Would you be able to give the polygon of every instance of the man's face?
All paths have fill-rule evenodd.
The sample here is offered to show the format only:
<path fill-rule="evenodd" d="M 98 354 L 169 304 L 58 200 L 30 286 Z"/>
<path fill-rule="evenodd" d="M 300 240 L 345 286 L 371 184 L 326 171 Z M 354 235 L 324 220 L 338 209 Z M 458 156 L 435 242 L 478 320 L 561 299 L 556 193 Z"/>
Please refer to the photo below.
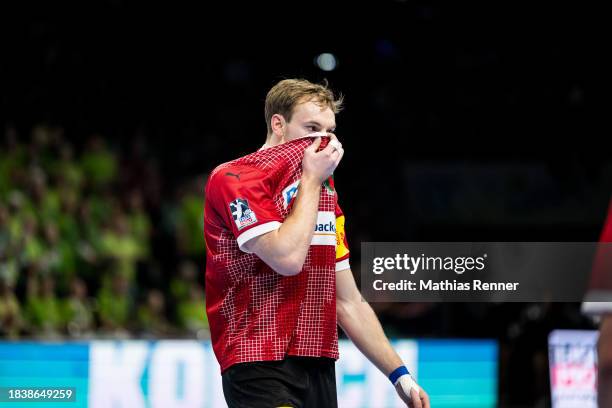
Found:
<path fill-rule="evenodd" d="M 334 133 L 336 127 L 335 116 L 334 112 L 328 107 L 323 107 L 313 102 L 309 102 L 301 103 L 295 106 L 291 121 L 286 123 L 285 141 L 294 140 L 306 136 L 311 133 L 318 132 Z"/>

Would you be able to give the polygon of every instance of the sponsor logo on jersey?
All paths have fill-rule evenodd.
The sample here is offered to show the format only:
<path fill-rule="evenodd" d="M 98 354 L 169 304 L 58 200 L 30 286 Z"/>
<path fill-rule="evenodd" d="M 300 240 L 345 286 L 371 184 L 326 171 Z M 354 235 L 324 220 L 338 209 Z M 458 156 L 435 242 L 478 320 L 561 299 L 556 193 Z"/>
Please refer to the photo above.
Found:
<path fill-rule="evenodd" d="M 283 201 L 283 205 L 286 210 L 288 206 L 289 206 L 297 194 L 298 190 L 298 187 L 300 180 L 298 180 L 286 187 L 282 192 Z"/>
<path fill-rule="evenodd" d="M 335 213 L 332 211 L 319 211 L 317 217 L 317 221 L 315 225 L 313 238 L 310 245 L 326 245 L 335 246 L 337 241 L 336 232 L 336 222 Z"/>
<path fill-rule="evenodd" d="M 254 212 L 249 208 L 248 201 L 242 198 L 238 198 L 228 204 L 232 213 L 233 219 L 237 226 L 238 230 L 253 224 L 257 222 L 257 218 Z"/>
<path fill-rule="evenodd" d="M 240 176 L 242 173 L 243 172 L 234 173 L 230 172 L 226 172 L 225 175 L 225 176 L 234 177 L 238 179 L 239 180 L 240 180 Z"/>
<path fill-rule="evenodd" d="M 343 214 L 336 219 L 336 232 L 337 230 L 336 237 L 337 240 L 336 245 L 336 258 L 340 259 L 346 256 L 349 252 L 345 232 L 345 228 L 344 226 L 345 222 L 345 218 Z"/>
<path fill-rule="evenodd" d="M 326 223 L 317 223 L 315 226 L 315 233 L 318 232 L 331 232 L 335 233 L 336 231 L 336 226 L 334 222 L 330 221 Z"/>
<path fill-rule="evenodd" d="M 329 177 L 323 184 L 328 195 L 334 195 L 335 191 L 333 176 L 333 175 Z"/>

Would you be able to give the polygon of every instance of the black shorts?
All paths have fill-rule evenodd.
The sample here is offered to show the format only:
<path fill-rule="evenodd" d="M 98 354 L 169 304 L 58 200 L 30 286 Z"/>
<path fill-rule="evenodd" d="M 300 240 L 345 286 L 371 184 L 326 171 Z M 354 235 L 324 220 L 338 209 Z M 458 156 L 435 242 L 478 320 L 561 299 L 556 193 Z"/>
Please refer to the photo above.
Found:
<path fill-rule="evenodd" d="M 328 358 L 301 357 L 289 356 L 283 360 L 241 363 L 233 365 L 224 372 L 222 376 L 223 392 L 229 408 L 269 408 L 282 407 L 305 408 L 315 407 L 320 408 L 337 408 L 337 402 L 335 372 L 335 360 Z"/>

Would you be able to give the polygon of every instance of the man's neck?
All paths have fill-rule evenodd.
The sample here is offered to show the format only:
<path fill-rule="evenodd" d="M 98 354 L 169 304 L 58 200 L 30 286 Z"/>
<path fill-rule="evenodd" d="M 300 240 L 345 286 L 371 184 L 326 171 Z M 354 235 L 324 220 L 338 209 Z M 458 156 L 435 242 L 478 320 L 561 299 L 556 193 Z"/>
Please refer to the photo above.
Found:
<path fill-rule="evenodd" d="M 260 150 L 279 145 L 284 143 L 287 141 L 283 138 L 272 134 L 273 135 L 267 135 L 266 140 L 266 141 Z"/>

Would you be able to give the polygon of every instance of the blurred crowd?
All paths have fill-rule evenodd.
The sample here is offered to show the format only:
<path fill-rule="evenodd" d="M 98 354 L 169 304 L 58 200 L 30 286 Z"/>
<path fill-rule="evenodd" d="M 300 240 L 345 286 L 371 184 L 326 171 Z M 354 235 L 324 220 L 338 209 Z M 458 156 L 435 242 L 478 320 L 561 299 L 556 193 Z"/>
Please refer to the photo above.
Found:
<path fill-rule="evenodd" d="M 176 337 L 184 336 L 208 338 L 208 325 L 204 306 L 203 277 L 203 256 L 202 215 L 204 175 L 177 186 L 171 186 L 171 193 L 166 195 L 161 167 L 137 138 L 129 147 L 108 145 L 102 135 L 92 135 L 81 144 L 69 141 L 61 127 L 40 125 L 21 135 L 15 127 L 7 126 L 0 144 L 0 338 L 85 338 Z"/>
<path fill-rule="evenodd" d="M 60 127 L 41 125 L 24 131 L 8 125 L 0 139 L 0 340 L 33 339 L 148 338 L 209 338 L 204 289 L 203 192 L 206 176 L 176 175 L 176 168 L 182 160 L 181 156 L 164 159 L 162 150 L 150 151 L 152 143 L 139 134 L 133 135 L 126 141 L 95 134 L 81 141 Z M 566 303 L 538 304 L 505 303 L 499 304 L 471 303 L 395 303 L 373 302 L 373 306 L 389 337 L 491 337 L 500 341 L 501 393 L 520 401 L 532 400 L 547 395 L 547 337 L 551 330 L 559 328 L 592 328 L 592 324 L 581 315 L 579 305 Z M 359 271 L 359 242 L 374 240 L 360 223 L 372 209 L 353 207 L 354 214 L 350 219 L 351 264 L 354 271 Z M 211 157 L 200 157 L 193 175 L 214 165 Z"/>

